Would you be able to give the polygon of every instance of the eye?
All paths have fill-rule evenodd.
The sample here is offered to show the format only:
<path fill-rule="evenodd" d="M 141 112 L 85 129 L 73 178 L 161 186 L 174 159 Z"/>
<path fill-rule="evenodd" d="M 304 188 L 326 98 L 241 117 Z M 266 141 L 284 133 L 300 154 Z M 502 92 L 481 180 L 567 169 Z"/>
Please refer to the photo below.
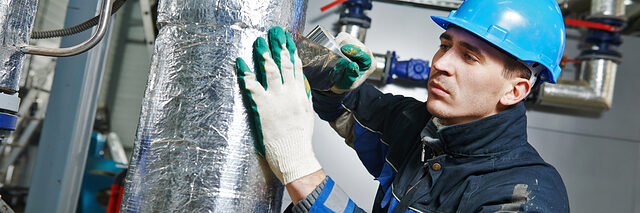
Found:
<path fill-rule="evenodd" d="M 469 54 L 464 54 L 464 59 L 471 62 L 477 62 L 478 60 L 477 58 Z"/>
<path fill-rule="evenodd" d="M 450 49 L 450 46 L 445 44 L 441 44 L 440 47 L 440 49 L 445 51 Z"/>

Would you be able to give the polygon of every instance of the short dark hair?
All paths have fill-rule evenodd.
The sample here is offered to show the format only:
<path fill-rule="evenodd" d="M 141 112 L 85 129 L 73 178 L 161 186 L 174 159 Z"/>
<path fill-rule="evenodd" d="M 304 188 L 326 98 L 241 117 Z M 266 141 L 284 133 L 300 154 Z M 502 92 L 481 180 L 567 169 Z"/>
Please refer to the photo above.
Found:
<path fill-rule="evenodd" d="M 510 79 L 514 77 L 529 79 L 531 78 L 532 73 L 528 67 L 521 62 L 514 56 L 501 49 L 494 46 L 494 47 L 502 52 L 504 64 L 503 76 L 508 79 Z"/>

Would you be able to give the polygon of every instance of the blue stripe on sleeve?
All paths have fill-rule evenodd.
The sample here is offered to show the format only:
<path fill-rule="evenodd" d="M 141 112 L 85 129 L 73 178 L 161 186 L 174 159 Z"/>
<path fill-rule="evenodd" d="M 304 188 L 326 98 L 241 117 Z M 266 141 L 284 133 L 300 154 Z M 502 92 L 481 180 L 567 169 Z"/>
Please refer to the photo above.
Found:
<path fill-rule="evenodd" d="M 355 208 L 355 204 L 350 198 L 347 205 L 347 206 L 344 211 L 344 213 L 350 213 L 354 212 Z"/>
<path fill-rule="evenodd" d="M 388 150 L 388 147 L 384 144 L 380 142 L 380 134 L 372 132 L 361 126 L 359 123 L 355 122 L 354 134 L 355 136 L 354 144 L 354 148 L 359 158 L 369 173 L 375 177 L 379 177 L 381 172 L 383 168 L 384 160 Z"/>
<path fill-rule="evenodd" d="M 328 178 L 327 183 L 326 183 L 324 188 L 318 197 L 309 211 L 310 212 L 318 213 L 333 212 L 333 211 L 326 207 L 325 206 L 324 204 L 330 195 L 333 189 L 335 183 L 334 182 L 331 178 Z"/>

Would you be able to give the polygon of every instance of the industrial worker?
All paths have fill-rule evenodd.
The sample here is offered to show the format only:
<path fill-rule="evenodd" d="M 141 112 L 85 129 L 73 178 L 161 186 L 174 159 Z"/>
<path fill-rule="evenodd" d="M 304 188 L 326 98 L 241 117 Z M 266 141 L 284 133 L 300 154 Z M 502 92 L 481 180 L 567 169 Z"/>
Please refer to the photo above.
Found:
<path fill-rule="evenodd" d="M 372 86 L 362 82 L 373 69 L 371 51 L 355 39 L 345 34 L 339 34 L 336 39 L 342 51 L 352 61 L 340 60 L 335 67 L 337 74 L 335 86 L 328 92 L 309 91 L 291 35 L 277 26 L 268 32 L 268 43 L 259 37 L 254 44 L 255 74 L 241 58 L 237 59 L 239 82 L 255 128 L 258 149 L 265 157 L 274 174 L 283 182 L 294 203 L 285 211 L 300 212 L 363 212 L 332 179 L 324 174 L 312 150 L 313 109 L 337 131 L 356 152 L 367 170 L 380 184 L 373 208 L 373 212 L 569 212 L 568 198 L 563 181 L 555 168 L 545 162 L 527 141 L 525 106 L 522 102 L 537 82 L 555 83 L 561 70 L 559 64 L 564 50 L 565 32 L 562 15 L 554 0 L 467 0 L 447 17 L 431 16 L 432 20 L 446 31 L 440 35 L 440 47 L 433 57 L 427 88 L 428 94 L 426 104 L 411 98 L 382 93 Z"/>

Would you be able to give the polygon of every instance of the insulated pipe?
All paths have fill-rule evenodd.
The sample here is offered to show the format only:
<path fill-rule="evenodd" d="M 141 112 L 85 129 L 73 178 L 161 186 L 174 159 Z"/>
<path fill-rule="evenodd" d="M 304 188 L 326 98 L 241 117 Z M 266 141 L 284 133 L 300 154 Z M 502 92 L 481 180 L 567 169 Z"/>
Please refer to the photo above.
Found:
<path fill-rule="evenodd" d="M 599 30 L 590 30 L 587 42 L 592 44 L 593 48 L 589 50 L 585 50 L 580 57 L 582 61 L 576 81 L 560 81 L 556 84 L 543 84 L 540 91 L 541 93 L 540 104 L 545 105 L 551 105 L 576 108 L 588 109 L 605 110 L 611 108 L 613 96 L 617 66 L 621 58 L 620 54 L 612 47 L 620 44 L 619 33 L 607 32 Z M 623 24 L 625 7 L 624 0 L 592 0 L 592 5 L 589 19 L 597 22 L 610 23 Z"/>
<path fill-rule="evenodd" d="M 20 99 L 17 93 L 20 80 L 20 74 L 23 67 L 24 59 L 24 53 L 21 52 L 19 47 L 27 43 L 34 23 L 38 0 L 0 0 L 0 98 L 0 144 L 4 141 L 6 136 L 10 135 L 16 128 L 18 119 L 17 115 Z"/>
<path fill-rule="evenodd" d="M 60 57 L 73 56 L 84 52 L 92 48 L 99 43 L 104 36 L 106 34 L 111 17 L 109 14 L 111 13 L 113 2 L 112 0 L 102 0 L 100 12 L 100 16 L 98 28 L 94 31 L 91 37 L 87 40 L 77 45 L 71 47 L 61 48 L 54 48 L 29 45 L 24 46 L 22 51 L 27 54 L 40 55 L 47 56 Z"/>
<path fill-rule="evenodd" d="M 126 177 L 121 210 L 125 212 L 280 212 L 283 187 L 271 172 L 263 158 L 257 155 L 253 145 L 255 140 L 252 133 L 237 81 L 235 62 L 237 57 L 242 57 L 252 67 L 252 44 L 257 37 L 266 37 L 266 31 L 275 26 L 281 26 L 295 35 L 303 32 L 307 0 L 160 0 L 158 12 L 159 33 L 155 43 L 149 78 L 143 101 L 140 119 L 128 172 Z"/>
<path fill-rule="evenodd" d="M 579 80 L 572 82 L 560 82 L 557 84 L 543 84 L 542 104 L 550 105 L 571 106 L 580 108 L 595 109 L 609 109 L 612 103 L 617 66 L 617 62 L 609 59 L 591 59 L 587 60 L 583 60 L 579 73 Z"/>
<path fill-rule="evenodd" d="M 591 5 L 591 10 L 589 18 L 624 18 L 625 12 L 625 0 L 592 0 Z"/>
<path fill-rule="evenodd" d="M 34 22 L 37 9 L 37 0 L 0 0 L 0 77 L 0 92 L 10 95 L 12 95 L 18 91 L 19 78 L 23 66 L 24 54 L 20 51 L 20 47 L 28 43 L 28 39 L 31 33 Z"/>

